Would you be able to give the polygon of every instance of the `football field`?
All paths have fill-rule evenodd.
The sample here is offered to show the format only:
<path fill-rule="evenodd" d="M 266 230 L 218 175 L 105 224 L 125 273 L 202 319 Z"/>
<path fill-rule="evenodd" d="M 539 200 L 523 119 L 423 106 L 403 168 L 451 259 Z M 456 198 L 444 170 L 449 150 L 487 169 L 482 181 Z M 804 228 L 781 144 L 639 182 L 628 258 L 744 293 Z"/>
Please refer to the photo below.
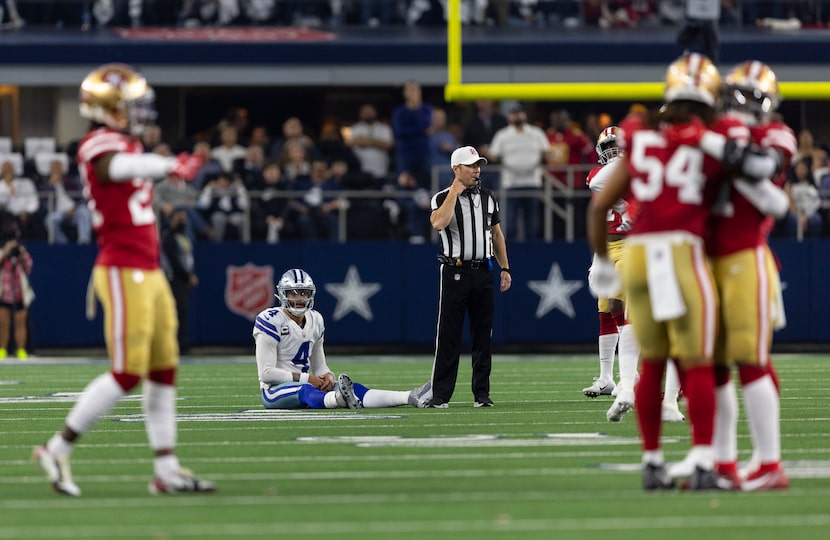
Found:
<path fill-rule="evenodd" d="M 782 389 L 783 452 L 791 489 L 779 492 L 642 492 L 639 467 L 640 453 L 634 412 L 615 425 L 604 419 L 613 398 L 586 399 L 580 392 L 597 375 L 598 363 L 593 355 L 499 355 L 494 358 L 491 395 L 497 406 L 489 409 L 472 408 L 469 354 L 462 357 L 458 386 L 449 409 L 400 408 L 314 411 L 266 411 L 261 408 L 254 358 L 218 357 L 189 359 L 179 373 L 179 455 L 183 465 L 219 485 L 217 494 L 154 497 L 146 491 L 153 470 L 138 395 L 127 397 L 79 443 L 73 455 L 73 472 L 84 496 L 75 499 L 54 493 L 30 457 L 32 446 L 43 443 L 60 427 L 75 398 L 89 380 L 108 367 L 103 359 L 37 358 L 25 363 L 7 358 L 0 366 L 0 539 L 52 539 L 327 538 L 371 540 L 561 539 L 595 537 L 620 539 L 805 538 L 820 536 L 830 527 L 830 412 L 824 394 L 830 375 L 830 355 L 777 355 Z M 328 356 L 329 366 L 370 387 L 406 391 L 426 381 L 432 364 L 429 356 Z M 664 426 L 666 460 L 681 460 L 690 446 L 687 423 Z M 742 410 L 739 438 L 740 460 L 749 459 L 750 441 Z"/>

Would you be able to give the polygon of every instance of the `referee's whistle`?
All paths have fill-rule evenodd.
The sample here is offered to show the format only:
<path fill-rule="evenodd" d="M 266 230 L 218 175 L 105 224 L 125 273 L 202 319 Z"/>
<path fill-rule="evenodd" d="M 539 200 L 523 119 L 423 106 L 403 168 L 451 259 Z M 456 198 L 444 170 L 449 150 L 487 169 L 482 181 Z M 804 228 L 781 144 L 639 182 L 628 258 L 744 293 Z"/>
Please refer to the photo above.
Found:
<path fill-rule="evenodd" d="M 456 267 L 461 267 L 462 265 L 463 264 L 461 259 L 456 259 L 455 264 Z"/>

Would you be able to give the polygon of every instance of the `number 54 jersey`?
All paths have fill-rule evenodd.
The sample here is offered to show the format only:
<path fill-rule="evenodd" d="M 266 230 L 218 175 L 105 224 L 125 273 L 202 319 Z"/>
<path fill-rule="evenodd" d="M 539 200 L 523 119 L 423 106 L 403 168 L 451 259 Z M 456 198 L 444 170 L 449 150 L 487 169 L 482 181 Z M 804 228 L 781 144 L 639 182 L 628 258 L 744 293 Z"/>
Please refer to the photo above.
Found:
<path fill-rule="evenodd" d="M 99 251 L 95 265 L 148 269 L 159 268 L 159 245 L 153 201 L 153 181 L 144 177 L 120 181 L 103 181 L 97 175 L 94 165 L 96 160 L 107 154 L 114 153 L 142 154 L 144 148 L 139 140 L 117 131 L 104 127 L 91 130 L 79 143 L 76 158 L 92 218 L 92 224 L 98 238 Z"/>
<path fill-rule="evenodd" d="M 686 231 L 703 238 L 710 215 L 722 185 L 729 179 L 729 173 L 719 161 L 707 155 L 699 148 L 684 145 L 674 146 L 669 145 L 658 130 L 647 128 L 640 117 L 630 117 L 621 124 L 624 136 L 625 157 L 631 177 L 631 193 L 639 204 L 638 217 L 631 234 L 651 233 L 665 231 Z M 749 130 L 736 118 L 720 117 L 707 129 L 730 138 L 745 141 L 749 140 Z"/>

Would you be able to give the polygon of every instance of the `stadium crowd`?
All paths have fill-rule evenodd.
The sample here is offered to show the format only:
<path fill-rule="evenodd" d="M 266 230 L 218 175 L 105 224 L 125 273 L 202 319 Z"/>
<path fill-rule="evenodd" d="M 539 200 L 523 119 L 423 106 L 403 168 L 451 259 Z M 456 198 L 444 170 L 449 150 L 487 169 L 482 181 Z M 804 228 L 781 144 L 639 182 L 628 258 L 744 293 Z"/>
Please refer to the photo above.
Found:
<path fill-rule="evenodd" d="M 262 119 L 252 120 L 244 107 L 232 107 L 213 128 L 182 141 L 167 141 L 159 126 L 148 129 L 141 138 L 146 151 L 168 156 L 184 151 L 202 155 L 206 161 L 193 183 L 169 178 L 158 183 L 154 204 L 164 226 L 174 211 L 185 210 L 187 236 L 193 241 L 266 241 L 270 243 L 293 239 L 335 241 L 343 238 L 406 240 L 418 244 L 429 238 L 428 207 L 434 172 L 441 187 L 450 181 L 449 155 L 455 148 L 468 144 L 477 147 L 490 162 L 483 172 L 484 183 L 494 189 L 512 191 L 509 160 L 490 144 L 501 130 L 499 146 L 511 137 L 517 120 L 543 132 L 537 165 L 547 169 L 547 179 L 553 183 L 561 181 L 581 189 L 586 172 L 598 161 L 594 146 L 601 130 L 615 121 L 607 112 L 589 112 L 577 120 L 565 109 L 548 110 L 535 103 L 480 101 L 463 104 L 429 104 L 422 99 L 420 85 L 412 80 L 405 86 L 403 103 L 389 111 L 381 111 L 372 103 L 363 103 L 352 118 L 327 118 L 316 135 L 307 127 L 320 119 L 285 118 L 279 133 L 271 133 Z M 13 148 L 10 139 L 0 139 L 0 210 L 16 222 L 24 240 L 87 244 L 93 240 L 89 211 L 84 204 L 75 158 L 76 142 L 59 149 L 51 137 L 29 139 L 19 148 Z M 809 129 L 799 133 L 799 148 L 792 165 L 787 190 L 792 202 L 790 214 L 778 223 L 773 235 L 787 237 L 830 236 L 830 174 L 826 144 L 817 143 Z M 532 202 L 529 210 L 523 209 L 523 225 L 512 225 L 512 216 L 506 216 L 508 238 L 519 241 L 541 238 L 542 218 L 539 185 L 509 195 L 505 212 L 517 207 L 513 202 Z M 587 203 L 587 188 L 574 202 Z M 340 220 L 341 205 L 346 220 Z"/>
<path fill-rule="evenodd" d="M 335 28 L 346 25 L 371 27 L 392 25 L 423 26 L 444 25 L 447 0 L 179 0 L 174 2 L 155 0 L 103 0 L 87 1 L 3 0 L 0 4 L 4 9 L 6 23 L 13 28 L 28 24 L 83 28 L 141 26 L 186 27 L 249 25 L 287 25 Z M 676 26 L 683 22 L 685 0 L 462 0 L 462 19 L 465 24 L 523 28 L 558 26 L 618 27 L 622 28 Z M 721 0 L 720 26 L 787 25 L 824 26 L 830 16 L 830 2 L 799 0 Z"/>

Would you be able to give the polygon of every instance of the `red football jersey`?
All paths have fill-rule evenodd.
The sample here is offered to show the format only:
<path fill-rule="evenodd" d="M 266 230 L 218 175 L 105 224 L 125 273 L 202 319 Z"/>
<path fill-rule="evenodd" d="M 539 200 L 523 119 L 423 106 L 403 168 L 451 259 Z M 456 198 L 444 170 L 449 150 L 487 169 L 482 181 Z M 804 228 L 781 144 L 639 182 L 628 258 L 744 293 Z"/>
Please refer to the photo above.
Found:
<path fill-rule="evenodd" d="M 607 228 L 608 234 L 621 235 L 627 235 L 629 231 L 619 231 L 618 229 L 623 223 L 622 215 L 618 212 L 612 209 L 608 211 L 607 220 Z M 586 177 L 586 185 L 590 188 L 591 182 L 596 175 L 605 166 L 599 166 L 592 169 Z M 630 206 L 628 210 L 629 216 L 633 221 L 634 213 L 631 211 L 633 210 Z M 592 198 L 597 194 L 592 190 Z"/>
<path fill-rule="evenodd" d="M 733 189 L 723 193 L 725 201 L 718 203 L 713 215 L 712 224 L 707 241 L 707 250 L 711 256 L 722 256 L 763 245 L 774 224 L 774 219 L 763 214 L 738 192 Z M 764 147 L 778 149 L 785 159 L 783 170 L 779 178 L 773 180 L 780 188 L 786 181 L 786 171 L 797 146 L 795 135 L 789 127 L 779 122 L 774 122 L 749 129 L 752 141 Z"/>
<path fill-rule="evenodd" d="M 630 234 L 639 234 L 669 231 L 686 231 L 703 239 L 711 212 L 719 190 L 728 177 L 727 171 L 719 161 L 707 155 L 698 148 L 683 145 L 670 148 L 660 132 L 645 125 L 643 117 L 634 115 L 625 119 L 621 125 L 624 136 L 623 145 L 624 155 L 631 177 L 631 195 L 639 203 L 638 217 Z M 734 131 L 742 129 L 748 139 L 748 131 L 735 119 L 721 118 L 708 129 L 734 138 Z"/>
<path fill-rule="evenodd" d="M 143 147 L 140 141 L 117 131 L 102 127 L 87 134 L 79 144 L 76 157 L 92 217 L 93 227 L 98 237 L 99 252 L 96 261 L 97 265 L 147 269 L 159 268 L 159 245 L 153 201 L 153 180 L 138 177 L 128 181 L 100 181 L 94 169 L 95 160 L 107 153 L 143 153 Z"/>

